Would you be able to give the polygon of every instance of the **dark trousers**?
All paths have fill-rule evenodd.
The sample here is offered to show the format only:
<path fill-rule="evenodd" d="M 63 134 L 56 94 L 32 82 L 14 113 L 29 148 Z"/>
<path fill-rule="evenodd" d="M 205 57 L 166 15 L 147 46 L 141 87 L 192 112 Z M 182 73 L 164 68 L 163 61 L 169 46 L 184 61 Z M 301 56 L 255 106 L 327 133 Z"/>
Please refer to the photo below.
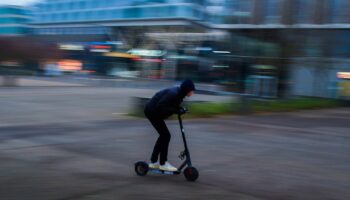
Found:
<path fill-rule="evenodd" d="M 147 117 L 153 126 L 157 131 L 159 135 L 159 136 L 155 144 L 151 158 L 151 162 L 153 162 L 153 163 L 158 161 L 158 157 L 160 157 L 160 164 L 163 165 L 167 160 L 168 150 L 169 144 L 171 137 L 170 133 L 163 119 L 145 113 Z"/>

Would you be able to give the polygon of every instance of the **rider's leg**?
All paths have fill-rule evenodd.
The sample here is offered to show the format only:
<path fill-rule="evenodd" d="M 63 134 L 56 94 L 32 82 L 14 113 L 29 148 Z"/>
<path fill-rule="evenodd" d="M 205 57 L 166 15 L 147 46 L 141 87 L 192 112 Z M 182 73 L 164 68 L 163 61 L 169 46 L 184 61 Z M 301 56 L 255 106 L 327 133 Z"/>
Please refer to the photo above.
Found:
<path fill-rule="evenodd" d="M 157 131 L 159 135 L 159 136 L 156 143 L 155 144 L 151 158 L 151 162 L 153 163 L 157 162 L 159 154 L 160 156 L 160 165 L 164 165 L 167 160 L 168 150 L 169 144 L 171 137 L 170 133 L 163 119 L 152 118 L 150 119 L 149 119 L 152 124 Z"/>

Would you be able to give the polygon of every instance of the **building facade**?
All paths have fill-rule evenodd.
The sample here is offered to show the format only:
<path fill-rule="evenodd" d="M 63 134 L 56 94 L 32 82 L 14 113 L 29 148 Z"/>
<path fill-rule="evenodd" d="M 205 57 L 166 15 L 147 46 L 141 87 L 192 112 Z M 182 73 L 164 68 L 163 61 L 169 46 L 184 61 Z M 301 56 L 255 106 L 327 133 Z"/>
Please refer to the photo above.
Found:
<path fill-rule="evenodd" d="M 258 66 L 275 66 L 277 75 L 274 81 L 264 71 L 250 75 L 251 80 L 248 85 L 249 90 L 256 94 L 264 93 L 263 88 L 270 88 L 277 81 L 278 91 L 286 90 L 292 95 L 315 96 L 337 98 L 349 94 L 343 91 L 350 91 L 348 76 L 337 76 L 341 74 L 347 74 L 350 70 L 350 31 L 350 1 L 344 0 L 232 0 L 223 0 L 217 1 L 213 0 L 210 9 L 214 10 L 211 14 L 212 27 L 226 30 L 245 37 L 239 43 L 245 43 L 246 48 L 238 51 L 238 56 L 245 56 L 247 60 Z M 256 45 L 264 47 L 261 48 L 248 48 Z M 266 80 L 271 80 L 269 84 L 262 83 Z M 253 69 L 250 71 L 262 71 Z M 279 52 L 273 54 L 268 52 Z"/>
<path fill-rule="evenodd" d="M 11 36 L 28 34 L 30 31 L 28 24 L 30 20 L 30 16 L 28 10 L 22 7 L 14 6 L 0 6 L 0 36 Z"/>
<path fill-rule="evenodd" d="M 203 7 L 205 1 L 198 0 L 194 1 L 186 0 L 131 0 L 127 1 L 113 0 L 54 0 L 52 1 L 45 1 L 36 5 L 34 11 L 34 18 L 33 23 L 38 27 L 36 33 L 44 35 L 53 34 L 106 34 L 109 28 L 117 27 L 148 26 L 190 26 L 193 21 L 201 21 L 206 17 Z"/>
<path fill-rule="evenodd" d="M 350 15 L 348 11 L 350 7 L 350 2 L 346 0 L 208 0 L 209 4 L 214 12 L 211 12 L 214 26 L 224 28 L 235 28 L 239 29 L 244 28 L 308 28 L 305 26 L 300 26 L 312 24 L 314 29 L 316 27 L 322 28 L 335 27 L 339 27 L 340 23 L 344 25 L 350 23 Z M 236 26 L 238 25 L 251 25 L 249 26 Z"/>
<path fill-rule="evenodd" d="M 350 53 L 350 40 L 348 36 L 350 29 L 350 1 L 346 0 L 195 0 L 131 0 L 127 1 L 111 0 L 51 0 L 43 2 L 35 6 L 33 23 L 37 35 L 54 36 L 55 40 L 61 35 L 77 35 L 71 40 L 81 39 L 83 34 L 87 37 L 93 35 L 99 35 L 101 40 L 115 40 L 132 38 L 131 48 L 149 39 L 145 33 L 156 35 L 158 40 L 163 37 L 163 44 L 169 46 L 172 37 L 183 38 L 188 44 L 206 48 L 207 43 L 211 36 L 203 38 L 203 43 L 189 42 L 191 36 L 185 36 L 178 33 L 207 33 L 219 31 L 231 34 L 230 42 L 221 42 L 220 52 L 230 52 L 219 56 L 226 60 L 234 60 L 250 67 L 245 73 L 251 73 L 243 76 L 248 80 L 244 90 L 255 95 L 270 97 L 278 95 L 275 91 L 288 91 L 283 93 L 297 95 L 331 97 L 338 97 L 345 85 L 346 78 L 339 79 L 337 73 L 347 73 Z M 162 32 L 170 33 L 170 36 L 158 34 Z M 185 47 L 184 52 L 188 51 L 189 47 Z M 227 66 L 214 64 L 212 66 Z"/>

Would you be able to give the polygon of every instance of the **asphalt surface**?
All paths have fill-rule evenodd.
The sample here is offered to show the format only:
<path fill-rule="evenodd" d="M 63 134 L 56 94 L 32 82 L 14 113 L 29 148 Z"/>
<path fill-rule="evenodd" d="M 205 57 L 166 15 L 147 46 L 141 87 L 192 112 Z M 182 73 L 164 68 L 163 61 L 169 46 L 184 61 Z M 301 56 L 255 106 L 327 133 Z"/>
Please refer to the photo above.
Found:
<path fill-rule="evenodd" d="M 127 114 L 132 110 L 135 104 L 135 97 L 143 97 L 150 98 L 159 89 L 153 88 L 113 87 L 94 87 L 58 86 L 31 86 L 29 87 L 0 88 L 0 126 L 27 125 L 47 123 L 82 121 L 101 120 L 107 120 L 125 118 Z M 218 96 L 197 94 L 185 101 L 230 101 L 234 97 L 224 96 Z M 168 87 L 173 85 L 167 85 Z M 51 85 L 54 83 L 50 82 Z M 34 83 L 39 83 L 35 81 Z"/>
<path fill-rule="evenodd" d="M 112 77 L 98 76 L 90 76 L 68 75 L 58 77 L 30 76 L 16 77 L 14 82 L 15 82 L 17 86 L 26 87 L 87 87 L 102 87 L 106 88 L 110 87 L 117 88 L 135 88 L 159 90 L 169 86 L 180 85 L 181 81 L 151 79 L 147 79 L 137 78 L 129 79 Z M 221 86 L 217 84 L 207 83 L 202 83 L 196 82 L 196 94 L 206 94 L 219 96 L 223 96 L 232 95 L 233 93 L 228 92 Z M 2 83 L 1 81 L 2 77 L 0 75 L 0 84 Z"/>
<path fill-rule="evenodd" d="M 200 172 L 200 177 L 196 183 L 186 182 L 183 176 L 171 176 L 151 175 L 144 177 L 137 177 L 133 170 L 133 163 L 139 160 L 148 160 L 156 135 L 146 120 L 90 121 L 86 122 L 30 126 L 0 127 L 0 197 L 7 200 L 16 199 L 44 200 L 93 199 L 237 199 L 345 199 L 350 199 L 350 178 L 349 169 L 350 163 L 349 110 L 329 110 L 322 113 L 315 112 L 311 114 L 307 112 L 279 115 L 247 117 L 229 117 L 217 119 L 190 120 L 184 121 L 193 162 Z M 183 149 L 176 121 L 170 121 L 169 126 L 173 134 L 169 157 L 173 164 L 180 164 L 176 153 Z"/>
<path fill-rule="evenodd" d="M 134 162 L 141 160 L 148 160 L 157 135 L 145 119 L 117 118 L 111 114 L 128 106 L 130 89 L 121 90 L 114 88 L 87 88 L 83 87 L 53 88 L 1 88 L 0 95 L 0 200 L 72 200 L 159 199 L 237 199 L 292 200 L 297 199 L 316 200 L 331 199 L 350 200 L 350 108 L 344 108 L 249 116 L 235 116 L 212 119 L 184 120 L 186 133 L 194 166 L 198 168 L 200 176 L 196 183 L 188 183 L 182 175 L 175 176 L 149 175 L 139 178 L 134 172 Z M 170 161 L 177 166 L 181 161 L 176 157 L 183 148 L 177 121 L 167 121 L 172 134 L 169 157 Z M 152 93 L 153 90 L 138 89 L 132 92 L 139 95 Z"/>

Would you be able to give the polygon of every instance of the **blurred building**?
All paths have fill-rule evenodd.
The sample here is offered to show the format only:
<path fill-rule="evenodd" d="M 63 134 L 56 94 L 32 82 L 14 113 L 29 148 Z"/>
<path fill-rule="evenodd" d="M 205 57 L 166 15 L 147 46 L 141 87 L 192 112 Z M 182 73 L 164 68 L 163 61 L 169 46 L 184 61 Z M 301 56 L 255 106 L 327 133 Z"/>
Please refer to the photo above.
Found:
<path fill-rule="evenodd" d="M 116 35 L 125 31 L 127 26 L 131 31 L 131 28 L 162 27 L 186 29 L 196 27 L 197 23 L 205 19 L 204 4 L 202 0 L 130 0 L 126 1 L 114 0 L 56 0 L 54 1 L 43 1 L 35 6 L 34 17 L 33 24 L 37 25 L 36 34 L 43 35 L 83 35 L 82 39 L 88 35 L 98 35 L 115 39 Z"/>
<path fill-rule="evenodd" d="M 16 6 L 0 6 L 0 36 L 15 36 L 27 34 L 30 32 L 30 28 L 29 28 L 28 24 L 30 20 L 29 10 L 26 9 L 22 7 Z"/>
<path fill-rule="evenodd" d="M 114 0 L 56 0 L 54 1 L 43 1 L 34 7 L 34 19 L 32 23 L 35 28 L 35 35 L 43 39 L 63 43 L 64 48 L 74 46 L 74 57 L 85 59 L 84 66 L 90 65 L 89 69 L 103 68 L 108 64 L 108 69 L 98 70 L 110 74 L 124 74 L 119 70 L 132 69 L 138 69 L 142 77 L 153 77 L 162 78 L 165 64 L 164 57 L 165 54 L 170 55 L 169 49 L 176 50 L 178 46 L 173 41 L 166 37 L 161 40 L 157 37 L 159 33 L 172 33 L 170 37 L 173 37 L 173 33 L 204 33 L 208 28 L 203 21 L 207 18 L 205 8 L 205 1 L 201 0 L 130 0 L 126 1 Z M 99 43 L 98 48 L 107 47 L 111 44 L 115 44 L 113 48 L 103 49 L 103 51 L 115 51 L 122 50 L 124 54 L 128 52 L 138 57 L 132 59 L 130 55 L 120 54 L 120 52 L 109 54 L 98 49 L 90 49 L 97 46 L 90 42 L 105 42 L 109 40 L 109 43 Z M 124 57 L 133 60 L 136 66 L 132 66 Z M 167 63 L 168 68 L 172 68 L 177 67 L 172 63 Z M 116 60 L 121 60 L 116 63 L 112 63 L 112 57 Z M 155 33 L 156 37 L 152 34 L 147 36 L 147 33 Z"/>
<path fill-rule="evenodd" d="M 235 56 L 242 56 L 252 64 L 249 70 L 247 86 L 249 91 L 260 96 L 266 94 L 265 90 L 269 91 L 267 96 L 272 96 L 274 90 L 268 88 L 277 88 L 277 91 L 285 91 L 290 94 L 297 95 L 329 97 L 340 97 L 345 91 L 349 91 L 348 85 L 349 79 L 339 75 L 349 72 L 350 68 L 350 12 L 350 1 L 346 0 L 208 0 L 209 4 L 207 8 L 210 16 L 211 27 L 228 30 L 233 34 L 243 36 L 239 41 L 240 52 L 235 52 Z M 266 70 L 270 68 L 276 70 Z"/>
<path fill-rule="evenodd" d="M 35 34 L 56 41 L 122 41 L 124 48 L 130 49 L 137 48 L 137 52 L 153 52 L 144 50 L 164 50 L 168 52 L 166 58 L 174 61 L 163 63 L 164 55 L 156 57 L 151 53 L 147 55 L 141 55 L 141 60 L 148 63 L 143 65 L 149 68 L 148 64 L 154 62 L 153 68 L 157 71 L 161 70 L 175 74 L 179 78 L 183 78 L 192 74 L 191 78 L 203 81 L 215 81 L 235 86 L 235 91 L 243 91 L 257 96 L 272 97 L 288 94 L 309 96 L 338 97 L 349 79 L 337 77 L 338 73 L 345 74 L 349 71 L 350 41 L 349 33 L 350 29 L 350 1 L 346 0 L 189 0 L 131 0 L 127 1 L 113 0 L 52 0 L 41 2 L 34 7 L 34 18 Z M 169 66 L 165 70 L 162 66 Z"/>
<path fill-rule="evenodd" d="M 350 15 L 348 11 L 350 4 L 349 0 L 207 0 L 208 4 L 207 8 L 211 15 L 212 16 L 210 21 L 218 28 L 322 28 L 339 27 L 339 24 L 348 24 L 350 21 Z M 301 26 L 307 24 L 313 24 L 313 26 Z M 328 24 L 334 24 L 331 26 Z"/>

